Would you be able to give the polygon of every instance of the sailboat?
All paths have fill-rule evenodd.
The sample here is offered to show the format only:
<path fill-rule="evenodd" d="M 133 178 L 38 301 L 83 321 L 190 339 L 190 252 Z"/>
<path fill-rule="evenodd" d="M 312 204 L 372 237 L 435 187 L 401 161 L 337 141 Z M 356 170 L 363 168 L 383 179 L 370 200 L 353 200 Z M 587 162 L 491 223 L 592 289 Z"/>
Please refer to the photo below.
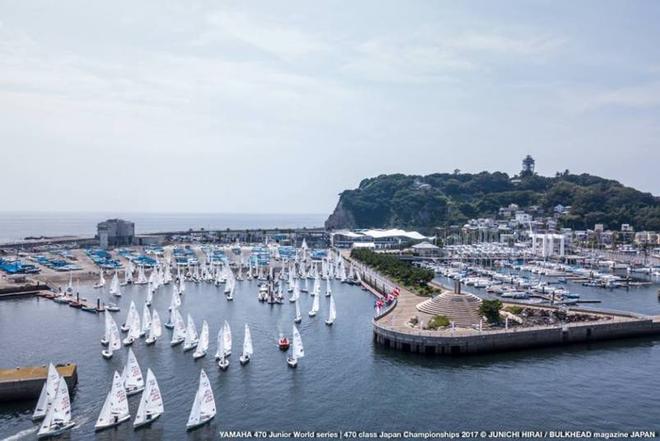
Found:
<path fill-rule="evenodd" d="M 171 341 L 171 346 L 175 346 L 182 343 L 185 338 L 186 330 L 184 322 L 182 317 L 178 309 L 174 309 L 174 328 Z"/>
<path fill-rule="evenodd" d="M 101 340 L 101 344 L 106 347 L 109 343 L 110 339 L 110 330 L 111 326 L 110 321 L 111 318 L 110 314 L 107 309 L 106 309 L 104 313 L 104 335 L 102 339 Z"/>
<path fill-rule="evenodd" d="M 315 317 L 318 312 L 320 308 L 320 302 L 319 297 L 321 296 L 317 293 L 314 297 L 312 308 L 309 312 L 308 315 L 311 317 Z"/>
<path fill-rule="evenodd" d="M 153 296 L 154 290 L 149 288 L 147 292 L 147 296 L 145 302 L 145 304 L 150 307 L 153 301 Z"/>
<path fill-rule="evenodd" d="M 104 285 L 105 287 L 105 280 L 103 272 L 103 270 L 101 270 L 99 274 L 99 281 L 94 286 L 94 288 L 102 288 Z"/>
<path fill-rule="evenodd" d="M 197 359 L 205 356 L 207 352 L 209 344 L 209 329 L 206 320 L 202 321 L 202 326 L 200 334 L 198 343 L 195 351 L 192 358 Z M 185 345 L 184 348 L 185 351 Z"/>
<path fill-rule="evenodd" d="M 332 291 L 330 283 L 330 278 L 326 279 L 326 292 L 325 296 L 328 297 L 330 297 L 332 293 Z"/>
<path fill-rule="evenodd" d="M 232 350 L 232 336 L 231 329 L 229 324 L 225 319 L 224 326 L 224 333 L 223 331 L 224 345 L 225 354 L 228 358 L 231 354 Z"/>
<path fill-rule="evenodd" d="M 293 338 L 293 342 L 291 355 L 287 358 L 287 362 L 288 366 L 292 368 L 296 368 L 298 363 L 298 359 L 304 357 L 304 349 L 300 333 L 295 325 L 293 325 L 293 333 L 292 331 Z"/>
<path fill-rule="evenodd" d="M 300 302 L 295 301 L 295 312 L 296 314 L 294 319 L 294 323 L 299 324 L 297 323 L 301 323 L 302 319 L 302 318 L 300 310 Z"/>
<path fill-rule="evenodd" d="M 162 396 L 156 378 L 151 369 L 148 368 L 146 378 L 146 385 L 143 393 L 142 394 L 136 417 L 133 425 L 135 430 L 136 429 L 142 426 L 150 424 L 154 421 L 164 412 L 164 408 Z"/>
<path fill-rule="evenodd" d="M 210 421 L 216 414 L 216 407 L 213 392 L 208 378 L 203 368 L 200 373 L 200 377 L 199 386 L 195 396 L 195 398 L 186 426 L 186 430 L 192 430 Z"/>
<path fill-rule="evenodd" d="M 183 352 L 188 351 L 196 347 L 199 341 L 197 331 L 193 319 L 189 313 L 187 316 L 187 325 L 183 348 Z"/>
<path fill-rule="evenodd" d="M 173 284 L 173 290 L 169 308 L 171 310 L 177 308 L 181 305 L 180 291 L 175 284 L 174 286 Z"/>
<path fill-rule="evenodd" d="M 122 373 L 122 380 L 128 396 L 138 393 L 144 389 L 144 381 L 140 367 L 134 353 L 130 347 L 129 349 L 127 362 Z"/>
<path fill-rule="evenodd" d="M 293 293 L 291 297 L 289 299 L 290 302 L 295 302 L 299 299 L 300 293 L 299 279 L 295 279 L 294 283 L 293 284 Z"/>
<path fill-rule="evenodd" d="M 47 377 L 46 381 L 43 386 L 37 404 L 33 413 L 32 419 L 36 421 L 45 417 L 50 406 L 54 399 L 58 389 L 58 384 L 60 376 L 54 365 L 49 362 Z"/>
<path fill-rule="evenodd" d="M 125 322 L 121 326 L 121 328 L 120 328 L 122 332 L 127 332 L 130 330 L 130 326 L 133 321 L 133 317 L 137 315 L 137 310 L 134 302 L 132 301 L 131 301 Z"/>
<path fill-rule="evenodd" d="M 334 298 L 334 296 L 330 296 L 330 306 L 328 318 L 325 322 L 325 324 L 331 326 L 334 322 L 336 318 L 336 308 Z"/>
<path fill-rule="evenodd" d="M 146 303 L 143 307 L 142 321 L 142 325 L 139 337 L 144 337 L 149 330 L 150 329 L 152 320 L 149 308 L 147 304 Z"/>
<path fill-rule="evenodd" d="M 243 352 L 239 358 L 240 364 L 243 365 L 247 364 L 250 360 L 253 353 L 253 347 L 251 335 L 249 327 L 247 323 L 245 325 L 245 332 L 243 346 Z"/>
<path fill-rule="evenodd" d="M 158 338 L 162 335 L 162 331 L 161 322 L 158 312 L 154 310 L 151 321 L 151 325 L 149 329 L 149 333 L 145 341 L 146 344 L 149 345 L 154 344 Z"/>
<path fill-rule="evenodd" d="M 119 331 L 116 323 L 110 314 L 106 310 L 106 317 L 108 329 L 107 340 L 108 338 L 108 345 L 107 349 L 103 350 L 102 353 L 103 358 L 108 359 L 112 358 L 113 352 L 121 348 L 121 339 Z"/>
<path fill-rule="evenodd" d="M 107 396 L 100 414 L 95 425 L 95 430 L 101 430 L 118 425 L 130 418 L 127 396 L 121 377 L 115 370 L 113 380 L 112 387 Z"/>
<path fill-rule="evenodd" d="M 141 332 L 140 318 L 138 313 L 133 302 L 131 302 L 131 306 L 133 309 L 133 313 L 130 317 L 129 330 L 127 335 L 122 342 L 126 346 L 130 346 L 134 342 L 140 338 Z M 130 309 L 129 312 L 130 315 Z"/>
<path fill-rule="evenodd" d="M 120 298 L 122 294 L 120 290 L 120 285 L 117 271 L 116 269 L 111 282 L 110 291 L 109 289 L 110 294 L 114 295 Z"/>
<path fill-rule="evenodd" d="M 68 387 L 64 378 L 59 376 L 56 386 L 56 392 L 53 400 L 38 431 L 38 438 L 52 437 L 58 435 L 75 426 L 75 424 L 71 419 L 71 407 Z"/>

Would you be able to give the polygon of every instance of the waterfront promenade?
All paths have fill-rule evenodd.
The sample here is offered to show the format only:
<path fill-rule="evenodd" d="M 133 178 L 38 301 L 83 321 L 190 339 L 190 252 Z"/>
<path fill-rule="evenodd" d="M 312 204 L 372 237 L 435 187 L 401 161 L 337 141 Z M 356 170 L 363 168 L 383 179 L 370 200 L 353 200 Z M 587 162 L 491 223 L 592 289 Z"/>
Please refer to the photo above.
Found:
<path fill-rule="evenodd" d="M 386 277 L 372 269 L 352 259 L 346 251 L 341 254 L 360 271 L 363 281 L 381 293 L 386 295 L 397 285 L 400 289 L 400 294 L 395 304 L 372 321 L 375 342 L 401 351 L 422 353 L 453 355 L 526 349 L 536 347 L 644 336 L 660 334 L 660 316 L 647 316 L 639 314 L 622 312 L 614 312 L 583 308 L 564 308 L 553 306 L 542 306 L 506 301 L 505 306 L 513 305 L 548 311 L 555 311 L 562 309 L 572 314 L 580 314 L 594 319 L 584 321 L 570 322 L 559 322 L 550 325 L 518 327 L 519 326 L 489 328 L 484 325 L 461 326 L 457 325 L 435 330 L 427 330 L 422 328 L 434 315 L 420 311 L 421 304 L 429 298 L 419 296 L 407 289 L 394 283 Z M 456 296 L 473 296 L 469 294 L 453 295 L 452 301 L 457 300 Z M 413 316 L 417 319 L 416 324 L 410 323 Z"/>

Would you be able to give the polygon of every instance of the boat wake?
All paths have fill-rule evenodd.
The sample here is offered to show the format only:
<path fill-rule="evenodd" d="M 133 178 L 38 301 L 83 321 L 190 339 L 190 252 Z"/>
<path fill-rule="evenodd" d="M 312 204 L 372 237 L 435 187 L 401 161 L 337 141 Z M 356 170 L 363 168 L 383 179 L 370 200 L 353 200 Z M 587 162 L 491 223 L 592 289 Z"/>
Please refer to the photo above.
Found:
<path fill-rule="evenodd" d="M 39 427 L 35 426 L 18 432 L 15 434 L 5 438 L 1 441 L 11 441 L 20 440 L 37 431 Z"/>

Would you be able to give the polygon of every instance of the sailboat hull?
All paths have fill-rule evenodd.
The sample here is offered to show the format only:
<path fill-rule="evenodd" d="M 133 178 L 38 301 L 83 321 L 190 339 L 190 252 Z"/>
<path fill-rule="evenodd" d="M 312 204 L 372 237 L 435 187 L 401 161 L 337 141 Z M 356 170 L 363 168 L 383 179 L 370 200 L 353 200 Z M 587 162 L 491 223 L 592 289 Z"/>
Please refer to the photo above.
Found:
<path fill-rule="evenodd" d="M 117 426 L 126 421 L 130 419 L 130 414 L 118 419 L 117 421 L 113 421 L 107 424 L 99 425 L 95 425 L 95 431 L 101 431 L 113 427 Z"/>
<path fill-rule="evenodd" d="M 110 352 L 105 350 L 101 352 L 104 359 L 108 359 L 112 358 L 113 355 L 112 352 Z"/>
<path fill-rule="evenodd" d="M 239 361 L 241 365 L 245 365 L 250 362 L 250 357 L 245 356 L 241 355 L 239 358 Z"/>
<path fill-rule="evenodd" d="M 334 321 L 326 320 L 325 323 L 326 325 L 331 326 L 333 325 Z"/>
<path fill-rule="evenodd" d="M 187 425 L 186 428 L 187 431 L 191 431 L 196 429 L 206 424 L 211 421 L 214 417 L 216 415 L 209 417 L 200 422 L 193 425 Z"/>
<path fill-rule="evenodd" d="M 161 416 L 161 414 L 156 414 L 149 419 L 145 419 L 145 420 L 139 423 L 134 423 L 134 430 L 138 430 L 138 429 L 147 427 L 149 426 Z"/>
<path fill-rule="evenodd" d="M 46 432 L 42 432 L 38 433 L 38 439 L 43 439 L 57 436 L 74 427 L 76 423 L 72 421 L 62 426 L 52 430 L 50 430 Z"/>

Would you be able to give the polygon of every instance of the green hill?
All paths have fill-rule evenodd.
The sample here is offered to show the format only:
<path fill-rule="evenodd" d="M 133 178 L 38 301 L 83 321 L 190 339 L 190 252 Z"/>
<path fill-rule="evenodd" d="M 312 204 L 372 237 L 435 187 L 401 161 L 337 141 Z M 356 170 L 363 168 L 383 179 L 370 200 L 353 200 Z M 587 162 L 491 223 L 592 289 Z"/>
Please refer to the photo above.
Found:
<path fill-rule="evenodd" d="M 532 173 L 515 179 L 503 172 L 457 173 L 439 173 L 423 176 L 396 174 L 364 179 L 357 189 L 343 191 L 334 212 L 326 222 L 326 229 L 349 228 L 383 228 L 390 227 L 413 228 L 424 230 L 439 226 L 462 224 L 471 218 L 496 216 L 499 208 L 514 203 L 519 205 L 522 210 L 533 205 L 542 207 L 549 214 L 557 204 L 571 207 L 570 213 L 559 218 L 561 226 L 577 229 L 593 228 L 594 224 L 602 222 L 607 228 L 618 229 L 622 223 L 632 224 L 636 230 L 660 230 L 660 198 L 623 185 L 616 181 L 586 174 L 577 175 L 566 172 L 553 177 L 543 177 Z"/>

